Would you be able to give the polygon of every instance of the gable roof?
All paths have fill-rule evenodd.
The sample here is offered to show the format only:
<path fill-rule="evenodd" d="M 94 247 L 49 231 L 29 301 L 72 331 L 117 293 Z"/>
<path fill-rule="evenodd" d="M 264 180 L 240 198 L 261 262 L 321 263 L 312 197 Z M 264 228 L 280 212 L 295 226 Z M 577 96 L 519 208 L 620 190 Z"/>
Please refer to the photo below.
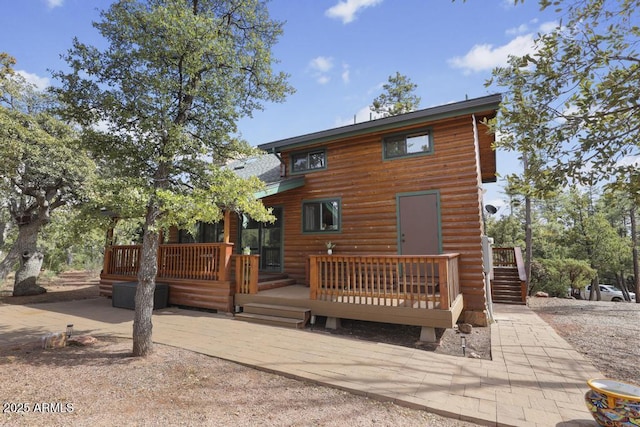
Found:
<path fill-rule="evenodd" d="M 245 179 L 256 176 L 262 181 L 268 184 L 274 182 L 281 181 L 281 163 L 277 156 L 270 154 L 265 154 L 263 155 L 257 155 L 242 159 L 232 161 L 227 164 L 226 168 L 232 171 L 240 177 Z"/>
<path fill-rule="evenodd" d="M 331 129 L 276 141 L 259 145 L 258 148 L 270 152 L 279 152 L 283 149 L 290 149 L 324 141 L 358 135 L 370 132 L 391 129 L 416 123 L 431 121 L 463 115 L 493 110 L 497 109 L 503 97 L 500 93 L 487 96 L 429 108 L 403 114 Z"/>
<path fill-rule="evenodd" d="M 304 176 L 281 177 L 281 161 L 275 154 L 263 154 L 253 156 L 243 159 L 233 161 L 224 166 L 240 177 L 246 179 L 252 177 L 256 177 L 265 183 L 265 188 L 255 194 L 256 198 L 262 198 L 267 196 L 303 186 L 304 184 Z"/>

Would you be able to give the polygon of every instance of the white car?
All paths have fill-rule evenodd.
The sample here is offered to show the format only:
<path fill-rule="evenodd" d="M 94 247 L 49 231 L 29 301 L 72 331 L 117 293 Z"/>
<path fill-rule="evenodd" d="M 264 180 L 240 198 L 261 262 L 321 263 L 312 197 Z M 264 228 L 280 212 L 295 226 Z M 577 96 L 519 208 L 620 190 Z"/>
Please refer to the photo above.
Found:
<path fill-rule="evenodd" d="M 602 301 L 611 301 L 616 302 L 625 301 L 622 290 L 617 287 L 612 285 L 600 284 L 599 286 Z M 587 285 L 582 292 L 582 297 L 585 299 L 589 299 L 590 289 L 590 285 Z M 630 297 L 632 302 L 636 301 L 635 300 L 635 293 L 629 292 Z"/>

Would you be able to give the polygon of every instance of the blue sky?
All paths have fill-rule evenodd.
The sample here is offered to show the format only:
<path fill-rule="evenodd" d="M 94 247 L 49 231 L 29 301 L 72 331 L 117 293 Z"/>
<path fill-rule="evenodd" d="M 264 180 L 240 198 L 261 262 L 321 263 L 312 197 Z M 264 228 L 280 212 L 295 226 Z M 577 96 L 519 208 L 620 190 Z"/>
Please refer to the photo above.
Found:
<path fill-rule="evenodd" d="M 251 118 L 240 122 L 241 135 L 254 145 L 353 123 L 369 120 L 369 106 L 389 77 L 399 71 L 418 85 L 417 95 L 421 97 L 421 109 L 494 93 L 499 89 L 483 86 L 494 67 L 505 64 L 508 54 L 523 54 L 533 50 L 533 37 L 556 23 L 559 18 L 550 11 L 540 12 L 537 0 L 528 0 L 516 6 L 507 0 L 428 0 L 272 0 L 268 5 L 272 18 L 285 22 L 283 35 L 273 51 L 279 62 L 275 69 L 290 74 L 290 83 L 297 91 L 281 104 L 268 104 Z M 2 0 L 0 19 L 0 50 L 9 53 L 17 59 L 16 69 L 33 82 L 42 86 L 57 83 L 50 79 L 50 70 L 67 69 L 59 55 L 70 48 L 73 36 L 84 42 L 100 46 L 101 42 L 91 23 L 99 18 L 98 9 L 108 8 L 110 0 Z M 520 165 L 513 154 L 498 152 L 498 172 L 503 175 L 518 169 Z M 503 205 L 499 183 L 487 186 L 486 203 Z"/>

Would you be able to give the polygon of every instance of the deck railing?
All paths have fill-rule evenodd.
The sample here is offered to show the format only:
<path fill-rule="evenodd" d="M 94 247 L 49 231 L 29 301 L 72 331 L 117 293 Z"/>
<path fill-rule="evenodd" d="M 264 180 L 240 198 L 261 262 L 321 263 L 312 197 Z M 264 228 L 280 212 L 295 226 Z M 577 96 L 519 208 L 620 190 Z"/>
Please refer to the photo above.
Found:
<path fill-rule="evenodd" d="M 449 309 L 460 292 L 459 285 L 458 264 L 459 254 L 445 254 L 441 255 L 408 256 L 396 255 L 383 256 L 369 255 L 358 256 L 318 255 L 310 255 L 310 291 L 311 299 L 354 304 L 361 304 L 385 306 L 398 306 L 428 309 L 432 308 Z"/>
<path fill-rule="evenodd" d="M 500 247 L 492 247 L 493 259 L 493 267 L 516 267 L 517 265 L 515 256 L 515 252 L 513 247 L 508 248 Z"/>
<path fill-rule="evenodd" d="M 258 289 L 259 255 L 235 255 L 235 271 L 236 293 L 243 294 L 258 294 Z"/>
<path fill-rule="evenodd" d="M 157 279 L 185 279 L 222 281 L 229 280 L 229 266 L 233 245 L 222 243 L 208 243 L 204 244 L 167 244 L 159 245 L 158 252 L 158 268 Z M 135 277 L 138 273 L 140 263 L 141 245 L 127 245 L 125 246 L 111 246 L 106 248 L 103 271 L 103 275 L 128 276 Z"/>

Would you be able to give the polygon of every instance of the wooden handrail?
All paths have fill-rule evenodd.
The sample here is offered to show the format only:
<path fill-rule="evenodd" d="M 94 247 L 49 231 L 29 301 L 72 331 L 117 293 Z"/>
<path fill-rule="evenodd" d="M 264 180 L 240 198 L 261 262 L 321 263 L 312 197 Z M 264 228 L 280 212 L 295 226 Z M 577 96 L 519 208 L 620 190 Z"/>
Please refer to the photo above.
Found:
<path fill-rule="evenodd" d="M 399 305 L 421 308 L 450 308 L 459 293 L 458 257 L 460 254 L 430 255 L 311 255 L 309 269 L 310 299 L 356 304 L 395 306 Z"/>
<path fill-rule="evenodd" d="M 523 259 L 522 252 L 520 247 L 514 247 L 515 261 L 516 267 L 518 268 L 518 272 L 520 281 L 526 282 L 527 279 L 525 265 Z"/>

